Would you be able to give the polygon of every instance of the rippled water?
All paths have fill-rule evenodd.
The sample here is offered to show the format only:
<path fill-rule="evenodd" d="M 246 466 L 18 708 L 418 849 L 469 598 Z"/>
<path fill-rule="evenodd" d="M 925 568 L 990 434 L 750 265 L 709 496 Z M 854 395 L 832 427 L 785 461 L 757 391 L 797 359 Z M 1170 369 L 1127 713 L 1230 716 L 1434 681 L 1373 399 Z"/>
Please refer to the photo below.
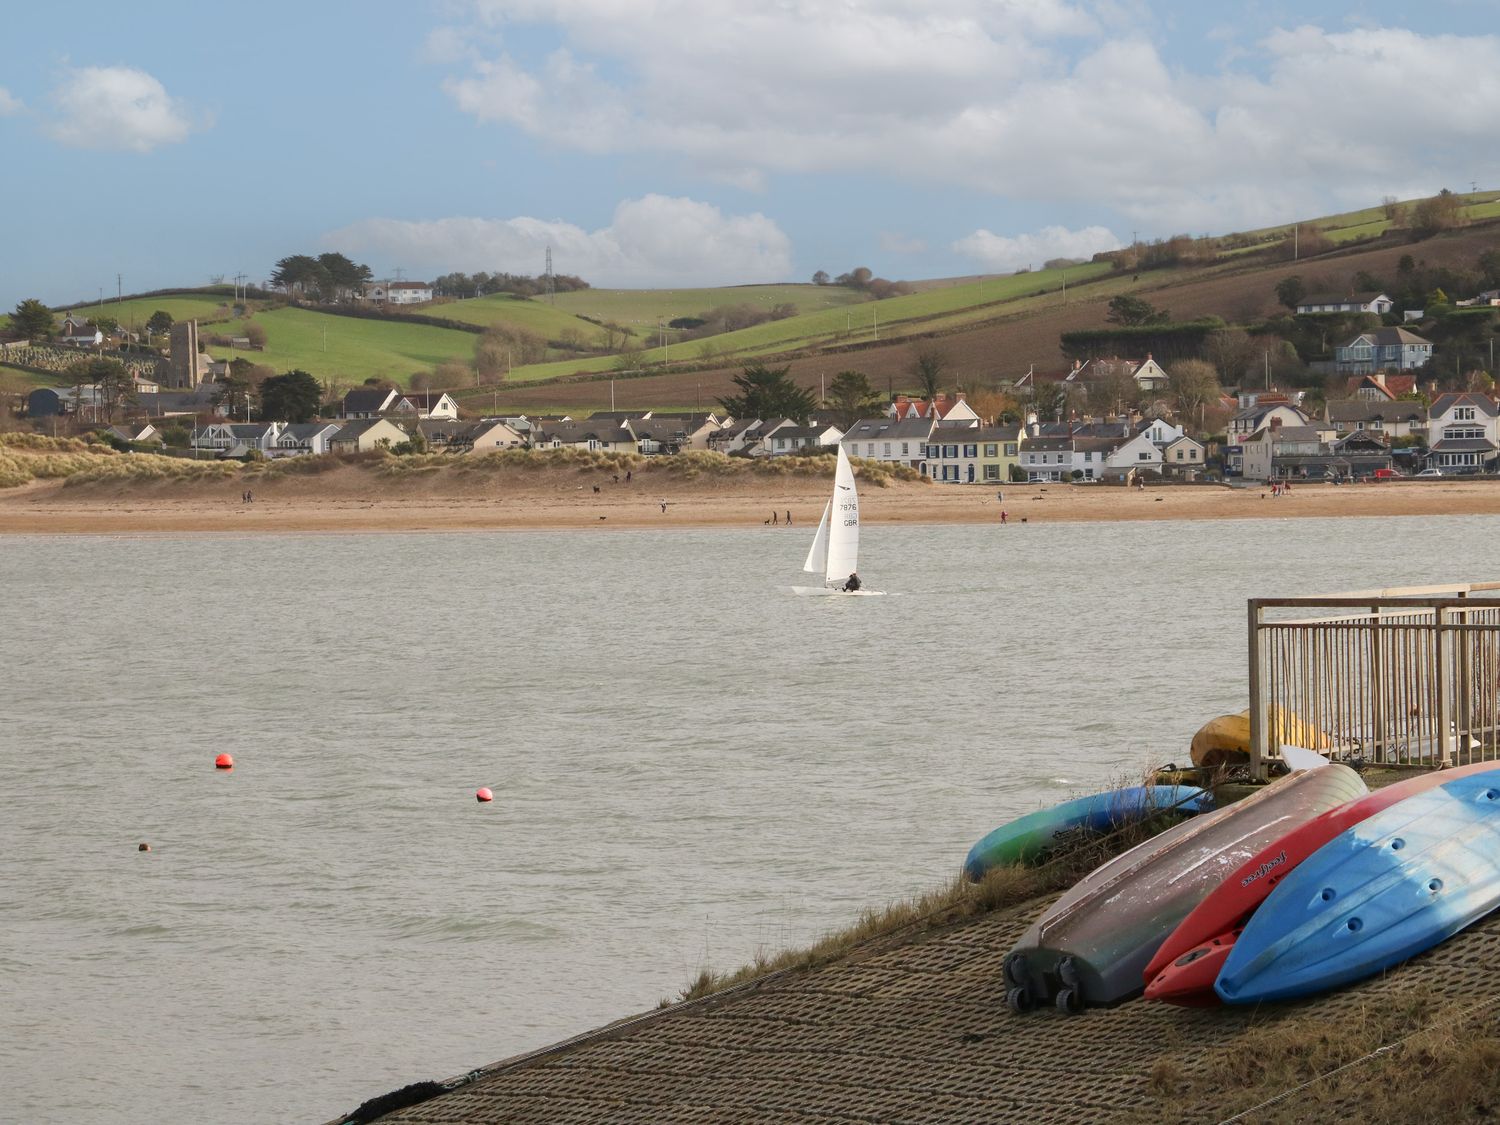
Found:
<path fill-rule="evenodd" d="M 776 587 L 797 580 L 809 530 L 0 540 L 4 680 L 0 682 L 0 1068 L 5 1119 L 39 1122 L 323 1120 L 407 1081 L 448 1076 L 648 1007 L 683 988 L 701 967 L 734 968 L 762 950 L 804 943 L 871 906 L 945 881 L 975 838 L 1012 815 L 1176 758 L 1206 717 L 1244 707 L 1244 601 L 1249 596 L 1494 577 L 1490 546 L 1500 520 L 1477 518 L 868 528 L 861 574 L 900 598 L 795 599 Z M 224 750 L 239 763 L 228 775 L 211 767 Z M 473 801 L 478 785 L 495 789 L 492 806 Z"/>

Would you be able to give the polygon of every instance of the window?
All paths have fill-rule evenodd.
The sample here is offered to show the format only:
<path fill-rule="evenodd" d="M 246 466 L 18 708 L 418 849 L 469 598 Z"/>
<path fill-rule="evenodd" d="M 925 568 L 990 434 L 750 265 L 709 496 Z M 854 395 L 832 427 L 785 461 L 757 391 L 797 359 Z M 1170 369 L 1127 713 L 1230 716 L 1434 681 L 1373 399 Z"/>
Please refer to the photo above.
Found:
<path fill-rule="evenodd" d="M 1005 456 L 1016 456 L 1018 449 L 1018 443 L 1005 443 Z"/>
<path fill-rule="evenodd" d="M 943 455 L 945 459 L 949 458 L 953 459 L 957 459 L 958 455 L 958 445 L 945 445 L 943 448 Z"/>
<path fill-rule="evenodd" d="M 875 446 L 873 442 L 867 444 L 867 456 L 874 459 L 875 453 Z"/>
<path fill-rule="evenodd" d="M 986 443 L 984 446 L 984 457 L 991 458 L 998 456 L 998 444 L 994 443 Z"/>
<path fill-rule="evenodd" d="M 966 444 L 963 448 L 963 456 L 967 458 L 973 458 L 977 456 L 977 445 L 973 444 Z"/>
<path fill-rule="evenodd" d="M 986 481 L 996 481 L 1000 479 L 999 466 L 995 464 L 986 464 L 984 467 L 984 477 Z"/>
<path fill-rule="evenodd" d="M 1475 418 L 1475 408 L 1471 406 L 1457 407 L 1454 412 L 1454 421 L 1473 421 Z"/>
<path fill-rule="evenodd" d="M 1143 451 L 1138 454 L 1138 460 L 1145 461 L 1150 459 L 1150 455 L 1149 452 Z"/>
<path fill-rule="evenodd" d="M 908 455 L 909 442 L 901 442 L 901 455 L 904 457 Z"/>
<path fill-rule="evenodd" d="M 892 453 L 892 446 L 890 442 L 885 442 L 883 445 L 883 456 L 890 457 Z"/>

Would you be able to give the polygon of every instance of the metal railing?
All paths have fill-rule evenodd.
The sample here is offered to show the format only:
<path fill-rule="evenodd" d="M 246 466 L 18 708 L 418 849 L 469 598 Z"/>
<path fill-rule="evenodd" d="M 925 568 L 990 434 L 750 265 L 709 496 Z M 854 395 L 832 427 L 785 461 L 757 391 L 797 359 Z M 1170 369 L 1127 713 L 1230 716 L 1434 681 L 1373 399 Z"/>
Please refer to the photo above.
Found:
<path fill-rule="evenodd" d="M 1321 597 L 1251 599 L 1249 605 L 1250 770 L 1263 779 L 1285 744 L 1303 746 L 1339 758 L 1393 766 L 1430 768 L 1500 758 L 1500 595 L 1500 581 L 1460 585 L 1385 589 Z"/>

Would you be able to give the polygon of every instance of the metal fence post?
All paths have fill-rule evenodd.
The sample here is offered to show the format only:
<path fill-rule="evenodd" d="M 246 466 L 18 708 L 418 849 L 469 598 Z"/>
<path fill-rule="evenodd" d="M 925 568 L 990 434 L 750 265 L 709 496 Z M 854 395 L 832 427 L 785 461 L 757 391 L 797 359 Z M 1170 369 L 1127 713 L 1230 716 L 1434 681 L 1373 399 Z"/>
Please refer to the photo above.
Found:
<path fill-rule="evenodd" d="M 1453 745 L 1459 735 L 1457 731 L 1449 732 L 1452 715 L 1452 678 L 1449 672 L 1449 637 L 1457 635 L 1447 630 L 1448 610 L 1443 606 L 1436 606 L 1434 610 L 1435 638 L 1434 669 L 1437 712 L 1437 736 L 1440 762 L 1443 767 L 1451 765 Z"/>
<path fill-rule="evenodd" d="M 1265 780 L 1266 735 L 1266 719 L 1261 672 L 1260 637 L 1264 612 L 1257 598 L 1248 601 L 1248 682 L 1250 701 L 1250 772 L 1255 779 Z"/>

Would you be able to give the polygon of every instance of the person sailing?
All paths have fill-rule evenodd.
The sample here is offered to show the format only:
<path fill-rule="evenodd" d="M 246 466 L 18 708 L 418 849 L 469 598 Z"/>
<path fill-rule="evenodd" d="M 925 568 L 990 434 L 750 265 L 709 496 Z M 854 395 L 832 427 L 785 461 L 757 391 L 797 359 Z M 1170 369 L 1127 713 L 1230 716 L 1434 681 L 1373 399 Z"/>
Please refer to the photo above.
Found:
<path fill-rule="evenodd" d="M 861 583 L 858 574 L 852 571 L 842 588 L 842 592 L 854 592 L 860 589 Z"/>

